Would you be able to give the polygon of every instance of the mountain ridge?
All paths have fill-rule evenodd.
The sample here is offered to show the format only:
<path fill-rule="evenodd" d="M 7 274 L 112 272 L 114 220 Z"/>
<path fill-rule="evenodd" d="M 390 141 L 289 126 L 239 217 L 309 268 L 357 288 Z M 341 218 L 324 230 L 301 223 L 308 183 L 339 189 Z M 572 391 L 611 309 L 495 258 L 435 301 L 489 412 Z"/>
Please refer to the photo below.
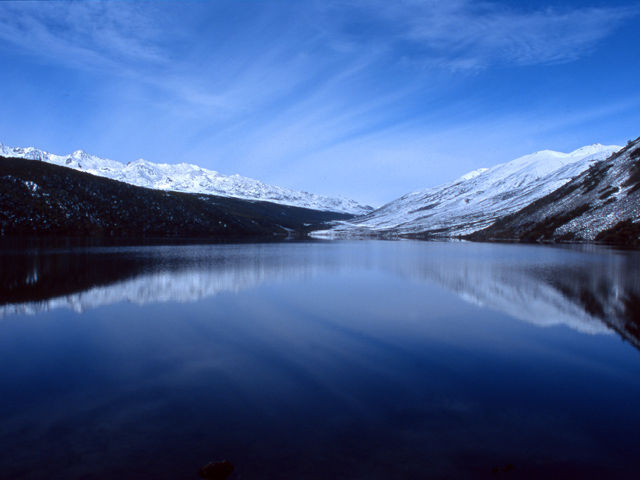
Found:
<path fill-rule="evenodd" d="M 470 239 L 481 240 L 567 241 L 595 241 L 605 243 L 619 243 L 636 244 L 640 243 L 640 224 L 635 222 L 640 218 L 640 138 L 631 141 L 618 152 L 605 160 L 596 164 L 560 188 L 541 198 L 519 211 L 504 217 L 485 229 L 471 235 Z"/>
<path fill-rule="evenodd" d="M 44 162 L 14 158 L 0 157 L 0 236 L 81 236 L 167 238 L 215 238 L 219 239 L 300 235 L 308 226 L 340 218 L 350 218 L 348 214 L 308 209 L 268 202 L 210 195 L 163 191 L 141 187 Z"/>
<path fill-rule="evenodd" d="M 60 156 L 32 147 L 9 147 L 0 143 L 0 155 L 8 157 L 36 160 L 89 173 L 98 176 L 124 182 L 133 185 L 157 190 L 214 195 L 251 200 L 267 201 L 280 204 L 317 210 L 357 215 L 371 212 L 373 208 L 359 203 L 354 200 L 340 197 L 330 197 L 268 185 L 262 182 L 235 174 L 230 176 L 189 163 L 167 164 L 158 164 L 141 159 L 125 164 L 114 160 L 104 159 L 90 154 L 82 150 L 76 150 L 72 154 Z"/>
<path fill-rule="evenodd" d="M 412 192 L 360 217 L 319 208 L 316 202 L 312 208 L 291 207 L 285 203 L 243 198 L 235 195 L 263 197 L 266 189 L 275 189 L 282 201 L 292 201 L 297 194 L 310 195 L 314 202 L 320 197 L 302 192 L 287 191 L 236 175 L 228 177 L 192 164 L 154 164 L 141 159 L 127 165 L 93 156 L 81 150 L 62 158 L 34 148 L 9 149 L 0 143 L 0 153 L 16 152 L 21 158 L 7 158 L 2 166 L 5 195 L 0 195 L 4 208 L 0 220 L 2 234 L 46 234 L 66 232 L 75 221 L 72 232 L 103 235 L 130 235 L 129 229 L 144 234 L 177 236 L 185 226 L 194 236 L 285 234 L 289 231 L 321 238 L 355 237 L 445 239 L 455 238 L 482 241 L 559 241 L 639 244 L 640 236 L 640 138 L 623 147 L 591 144 L 566 153 L 544 149 L 489 168 L 479 168 L 445 184 Z M 206 211 L 214 217 L 239 215 L 233 230 L 224 229 L 204 217 Z M 144 206 L 154 205 L 154 212 L 181 216 L 181 223 L 173 224 L 161 216 L 150 222 Z M 46 165 L 57 170 L 58 185 L 47 180 L 47 172 L 33 172 Z M 138 214 L 131 216 L 115 190 L 132 200 Z M 70 181 L 84 194 L 80 202 L 76 194 L 63 186 Z M 197 189 L 223 191 L 224 195 L 182 192 Z M 129 190 L 91 180 L 98 179 L 142 190 Z M 120 209 L 115 218 L 110 214 L 114 205 Z M 92 209 L 91 217 L 80 211 L 85 207 Z M 95 187 L 100 194 L 95 196 L 90 189 Z M 164 234 L 160 224 L 167 224 Z M 61 202 L 57 207 L 51 199 Z"/>
<path fill-rule="evenodd" d="M 592 144 L 567 153 L 543 150 L 488 168 L 477 169 L 450 182 L 437 186 L 412 192 L 389 203 L 369 214 L 335 224 L 330 230 L 312 232 L 312 236 L 329 238 L 355 236 L 374 237 L 419 236 L 423 238 L 442 238 L 463 237 L 488 227 L 500 218 L 516 212 L 567 183 L 595 164 L 612 155 L 622 147 Z"/>

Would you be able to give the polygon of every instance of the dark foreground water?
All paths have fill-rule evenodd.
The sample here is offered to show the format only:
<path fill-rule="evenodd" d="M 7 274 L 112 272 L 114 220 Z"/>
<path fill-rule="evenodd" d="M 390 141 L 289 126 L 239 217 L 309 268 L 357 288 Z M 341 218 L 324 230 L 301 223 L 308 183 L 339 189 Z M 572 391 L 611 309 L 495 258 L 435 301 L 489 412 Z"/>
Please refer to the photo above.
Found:
<path fill-rule="evenodd" d="M 633 479 L 640 470 L 640 253 L 599 248 L 408 242 L 311 243 L 140 247 L 5 246 L 0 253 L 0 479 L 196 479 L 198 468 L 209 461 L 227 459 L 237 467 L 231 478 L 288 480 L 321 479 Z"/>

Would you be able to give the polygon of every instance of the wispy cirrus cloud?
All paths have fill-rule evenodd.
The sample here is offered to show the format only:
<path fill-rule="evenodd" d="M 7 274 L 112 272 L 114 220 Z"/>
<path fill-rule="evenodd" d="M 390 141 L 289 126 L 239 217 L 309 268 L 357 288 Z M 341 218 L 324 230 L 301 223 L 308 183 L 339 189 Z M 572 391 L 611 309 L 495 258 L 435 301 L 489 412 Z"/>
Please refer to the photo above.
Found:
<path fill-rule="evenodd" d="M 3 2 L 0 18 L 0 42 L 14 49 L 34 56 L 48 62 L 86 69 L 122 67 L 125 63 L 146 62 L 158 63 L 165 61 L 159 43 L 163 35 L 163 28 L 155 22 L 149 9 L 154 10 L 152 5 L 143 9 L 135 3 L 119 2 L 117 6 L 101 2 Z"/>
<path fill-rule="evenodd" d="M 0 18 L 0 42 L 49 62 L 84 70 L 92 69 L 131 77 L 163 89 L 177 100 L 200 110 L 221 112 L 232 111 L 243 114 L 299 87 L 312 78 L 331 81 L 338 69 L 349 70 L 362 64 L 362 58 L 368 58 L 371 79 L 380 73 L 375 71 L 391 64 L 450 71 L 472 71 L 487 68 L 495 64 L 528 65 L 569 62 L 587 54 L 626 19 L 640 12 L 636 7 L 541 9 L 516 9 L 507 4 L 467 0 L 436 1 L 406 0 L 396 2 L 355 0 L 347 3 L 298 2 L 241 9 L 240 19 L 232 19 L 248 27 L 224 36 L 219 20 L 229 13 L 221 9 L 209 28 L 199 31 L 198 46 L 190 35 L 195 16 L 174 18 L 181 10 L 178 3 L 93 2 L 3 3 Z M 293 19 L 300 21 L 299 13 L 304 12 L 304 30 L 287 21 Z M 252 20 L 251 16 L 263 16 L 261 21 Z"/>
<path fill-rule="evenodd" d="M 544 0 L 527 2 L 458 0 L 386 0 L 242 2 L 220 0 L 215 2 L 0 2 L 0 60 L 17 66 L 0 86 L 13 89 L 11 99 L 4 105 L 13 119 L 24 118 L 22 123 L 5 121 L 0 128 L 39 147 L 62 153 L 81 148 L 122 161 L 142 156 L 154 161 L 190 161 L 226 173 L 239 173 L 273 183 L 325 193 L 347 193 L 357 185 L 350 178 L 361 174 L 364 184 L 354 192 L 374 191 L 377 204 L 384 197 L 450 179 L 493 160 L 506 161 L 512 153 L 528 153 L 505 143 L 510 136 L 526 137 L 533 150 L 552 146 L 535 144 L 535 138 L 553 139 L 553 127 L 572 129 L 584 117 L 584 100 L 593 101 L 592 111 L 606 111 L 606 102 L 624 105 L 638 95 L 610 88 L 617 93 L 600 105 L 594 92 L 612 78 L 625 79 L 624 62 L 616 77 L 593 71 L 582 60 L 591 55 L 601 61 L 616 57 L 616 42 L 606 43 L 620 31 L 632 37 L 622 26 L 640 12 L 640 5 L 591 8 L 568 0 L 563 8 L 548 8 Z M 36 142 L 33 116 L 23 114 L 25 104 L 37 107 L 41 136 L 48 142 L 65 136 L 65 147 Z M 574 72 L 590 74 L 588 80 L 576 86 Z M 342 177 L 341 183 L 332 178 L 331 171 Z M 2 141 L 22 145 L 8 136 Z M 569 114 L 569 107 L 577 108 L 580 114 Z M 634 114 L 625 111 L 628 125 Z M 600 136 L 589 141 L 608 141 Z"/>
<path fill-rule="evenodd" d="M 533 65 L 572 61 L 590 52 L 604 38 L 611 34 L 624 22 L 640 13 L 638 6 L 587 8 L 516 8 L 508 3 L 462 0 L 452 0 L 445 2 L 427 2 L 419 0 L 406 0 L 398 2 L 358 2 L 351 5 L 358 13 L 351 13 L 342 23 L 343 42 L 355 45 L 368 42 L 368 30 L 384 27 L 385 34 L 381 40 L 386 45 L 388 54 L 399 55 L 409 61 L 432 67 L 442 67 L 454 70 L 468 70 L 484 68 L 494 64 Z"/>
<path fill-rule="evenodd" d="M 136 83 L 147 93 L 147 101 L 151 100 L 165 110 L 172 109 L 179 116 L 198 118 L 206 116 L 227 120 L 231 115 L 243 115 L 252 109 L 264 107 L 265 103 L 289 90 L 313 73 L 299 59 L 288 54 L 290 38 L 274 35 L 257 38 L 261 32 L 241 29 L 231 33 L 220 27 L 219 19 L 223 14 L 211 14 L 216 7 L 194 3 L 185 11 L 179 3 L 129 2 L 7 2 L 0 5 L 0 47 L 14 54 L 26 54 L 47 65 L 68 68 L 84 73 L 103 75 L 104 81 L 124 79 L 130 86 Z M 212 17 L 211 26 L 197 26 L 208 17 Z"/>

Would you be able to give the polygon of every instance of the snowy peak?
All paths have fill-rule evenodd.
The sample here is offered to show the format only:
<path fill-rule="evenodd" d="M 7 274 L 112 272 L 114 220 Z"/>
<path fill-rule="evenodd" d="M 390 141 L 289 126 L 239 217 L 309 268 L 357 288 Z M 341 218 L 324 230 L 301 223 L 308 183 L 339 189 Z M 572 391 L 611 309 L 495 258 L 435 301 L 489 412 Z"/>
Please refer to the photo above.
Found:
<path fill-rule="evenodd" d="M 83 150 L 77 150 L 71 154 L 71 157 L 79 160 L 88 159 L 89 157 L 89 155 Z"/>
<path fill-rule="evenodd" d="M 473 237 L 479 239 L 513 239 L 529 241 L 596 241 L 605 243 L 636 244 L 640 243 L 640 153 L 640 139 L 636 139 L 616 154 L 594 165 L 564 185 L 530 206 L 478 233 Z"/>
<path fill-rule="evenodd" d="M 501 164 L 489 169 L 492 175 L 498 172 L 506 176 L 513 175 L 532 175 L 538 178 L 541 178 L 552 173 L 565 165 L 576 163 L 588 158 L 596 160 L 601 160 L 622 148 L 618 146 L 606 146 L 599 144 L 592 145 L 580 148 L 570 153 L 565 153 L 549 150 L 538 151 L 532 154 L 523 156 L 507 163 Z"/>
<path fill-rule="evenodd" d="M 486 168 L 480 168 L 478 169 L 470 172 L 460 177 L 455 181 L 458 182 L 469 180 L 476 177 L 490 169 Z"/>
<path fill-rule="evenodd" d="M 372 207 L 363 205 L 353 200 L 340 197 L 329 197 L 267 185 L 259 181 L 237 175 L 227 176 L 192 164 L 182 163 L 173 165 L 165 164 L 157 164 L 141 159 L 127 164 L 94 156 L 82 150 L 78 150 L 67 156 L 59 156 L 34 148 L 8 147 L 0 143 L 0 155 L 41 161 L 82 171 L 95 175 L 151 189 L 206 194 L 269 202 L 318 210 L 360 215 L 373 211 Z"/>
<path fill-rule="evenodd" d="M 474 170 L 450 183 L 410 193 L 365 216 L 337 224 L 332 230 L 325 232 L 315 232 L 315 236 L 377 236 L 412 235 L 450 237 L 469 234 L 485 228 L 499 218 L 515 212 L 562 186 L 594 165 L 618 151 L 622 147 L 593 144 L 568 153 L 547 150 L 539 151 L 493 167 Z"/>
<path fill-rule="evenodd" d="M 582 147 L 574 151 L 569 154 L 571 156 L 583 156 L 601 153 L 603 151 L 607 150 L 611 148 L 611 146 L 605 146 L 599 143 L 595 143 L 590 145 Z"/>

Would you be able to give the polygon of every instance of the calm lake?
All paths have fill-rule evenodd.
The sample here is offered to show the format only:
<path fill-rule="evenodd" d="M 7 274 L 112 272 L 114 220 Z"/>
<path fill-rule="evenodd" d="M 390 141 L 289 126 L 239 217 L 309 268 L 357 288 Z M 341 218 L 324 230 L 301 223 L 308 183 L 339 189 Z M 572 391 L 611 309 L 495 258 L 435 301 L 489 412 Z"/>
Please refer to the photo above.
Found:
<path fill-rule="evenodd" d="M 0 479 L 197 479 L 198 469 L 209 461 L 227 459 L 237 468 L 230 478 L 248 480 L 363 479 L 637 479 L 640 461 L 640 252 L 589 246 L 544 246 L 450 243 L 359 241 L 218 245 L 125 246 L 20 243 L 0 248 Z"/>

